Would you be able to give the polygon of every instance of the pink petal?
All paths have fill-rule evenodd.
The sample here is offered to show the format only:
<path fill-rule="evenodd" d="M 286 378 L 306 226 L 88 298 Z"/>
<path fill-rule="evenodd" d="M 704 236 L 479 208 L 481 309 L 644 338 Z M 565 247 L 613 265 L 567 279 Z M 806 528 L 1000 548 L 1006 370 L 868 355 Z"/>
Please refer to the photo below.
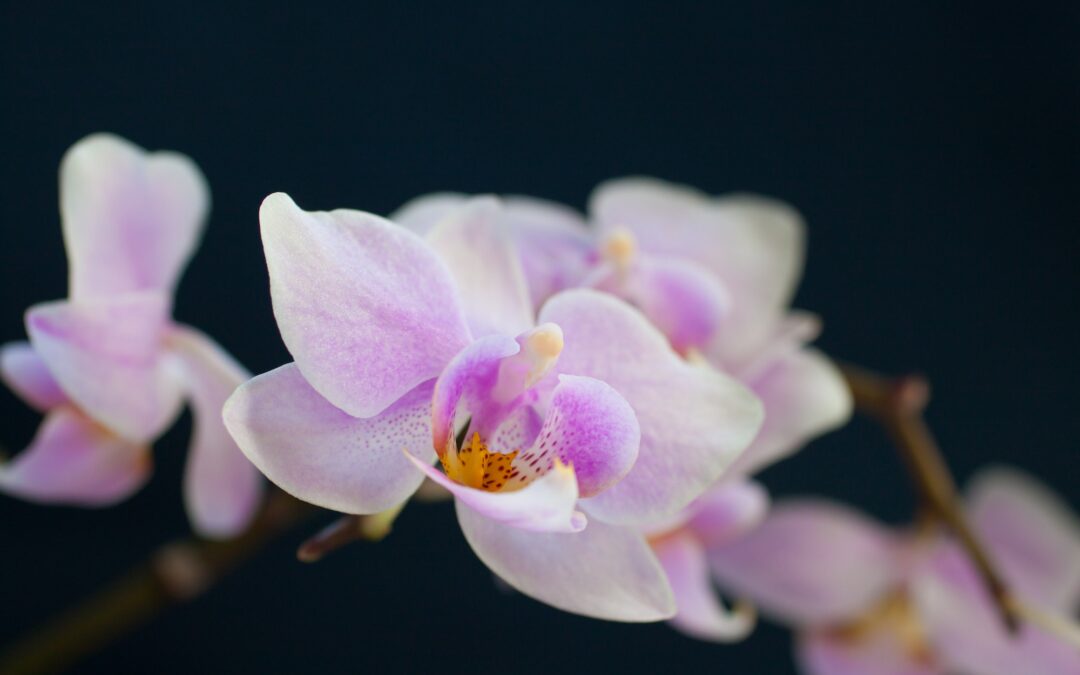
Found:
<path fill-rule="evenodd" d="M 984 675 L 1075 675 L 1080 673 L 1080 651 L 1028 621 L 1022 621 L 1017 636 L 1007 632 L 971 562 L 958 546 L 947 541 L 926 557 L 913 576 L 911 592 L 928 637 L 950 672 L 969 672 Z M 1043 607 L 1043 611 L 1053 614 L 1054 609 Z M 1074 617 L 1062 617 L 1069 621 L 1076 622 Z M 1020 598 L 1037 606 L 1038 602 Z"/>
<path fill-rule="evenodd" d="M 670 621 L 674 627 L 694 638 L 718 642 L 732 642 L 744 639 L 750 634 L 755 626 L 755 615 L 730 611 L 723 606 L 712 587 L 704 549 L 699 541 L 689 532 L 682 532 L 662 539 L 654 544 L 654 549 L 668 577 L 678 608 L 678 613 Z"/>
<path fill-rule="evenodd" d="M 707 358 L 713 363 L 722 365 L 724 370 L 744 382 L 753 382 L 790 355 L 797 352 L 813 341 L 821 334 L 822 324 L 820 317 L 812 313 L 799 310 L 795 310 L 778 317 L 762 340 L 747 354 L 747 358 L 737 363 L 725 363 L 724 354 L 713 345 L 706 353 Z"/>
<path fill-rule="evenodd" d="M 170 338 L 170 345 L 182 364 L 187 392 L 191 402 L 193 418 L 192 438 L 184 476 L 184 496 L 187 510 L 196 531 L 205 537 L 226 538 L 242 532 L 254 516 L 261 500 L 264 484 L 259 472 L 243 454 L 229 435 L 222 420 L 222 407 L 236 388 L 250 377 L 249 373 L 207 336 L 193 329 L 184 327 L 174 331 Z"/>
<path fill-rule="evenodd" d="M 467 486 L 454 481 L 431 465 L 406 452 L 412 463 L 432 481 L 450 491 L 457 499 L 482 516 L 516 528 L 540 532 L 576 532 L 582 530 L 587 523 L 585 515 L 575 510 L 578 495 L 578 487 L 573 470 L 565 466 L 554 468 L 522 489 L 508 492 L 491 492 Z"/>
<path fill-rule="evenodd" d="M 801 636 L 797 643 L 796 655 L 800 670 L 807 675 L 945 675 L 945 670 L 913 654 L 890 633 L 878 631 L 857 639 L 836 637 L 823 632 L 811 633 Z"/>
<path fill-rule="evenodd" d="M 61 215 L 70 268 L 70 298 L 77 300 L 99 296 L 146 290 L 171 291 L 188 259 L 197 245 L 209 206 L 209 194 L 204 177 L 194 163 L 185 156 L 170 152 L 149 153 L 121 138 L 107 134 L 94 134 L 76 143 L 65 155 L 60 168 Z"/>
<path fill-rule="evenodd" d="M 617 527 L 593 520 L 579 533 L 533 532 L 499 523 L 457 501 L 458 518 L 467 540 L 480 559 L 496 574 L 510 585 L 526 595 L 565 611 L 607 620 L 640 622 L 662 620 L 675 614 L 675 604 L 663 571 L 642 535 L 629 528 Z"/>
<path fill-rule="evenodd" d="M 455 280 L 472 334 L 477 337 L 495 334 L 515 336 L 534 326 L 534 314 L 522 267 L 503 222 L 505 214 L 500 201 L 491 197 L 478 197 L 471 199 L 441 219 L 427 235 L 427 242 L 443 259 Z"/>
<path fill-rule="evenodd" d="M 420 236 L 425 236 L 439 221 L 459 208 L 470 198 L 466 195 L 461 193 L 447 192 L 439 192 L 419 196 L 409 201 L 388 216 L 389 220 L 408 229 Z"/>
<path fill-rule="evenodd" d="M 180 410 L 182 394 L 178 379 L 164 357 L 163 340 L 168 318 L 169 300 L 163 293 L 141 292 L 75 302 L 61 301 L 37 305 L 28 310 L 26 318 L 27 330 L 34 348 L 69 398 L 90 417 L 130 440 L 147 441 L 157 437 L 173 420 Z"/>
<path fill-rule="evenodd" d="M 642 257 L 624 273 L 609 264 L 589 278 L 589 285 L 619 295 L 641 310 L 668 339 L 673 347 L 682 354 L 691 349 L 704 349 L 711 343 L 720 329 L 724 318 L 730 310 L 731 301 L 728 292 L 713 274 L 693 261 L 655 256 Z"/>
<path fill-rule="evenodd" d="M 834 623 L 852 619 L 879 599 L 899 579 L 901 562 L 897 545 L 884 529 L 854 511 L 831 503 L 803 500 L 784 502 L 774 508 L 760 526 L 736 540 L 709 550 L 711 568 L 720 586 L 738 597 L 746 597 L 781 621 L 798 624 Z"/>
<path fill-rule="evenodd" d="M 647 178 L 627 178 L 607 182 L 597 187 L 590 200 L 590 212 L 602 229 L 625 227 L 633 232 L 643 252 L 696 261 L 716 275 L 728 290 L 734 303 L 722 335 L 726 357 L 736 360 L 756 345 L 768 330 L 779 311 L 789 303 L 802 270 L 804 251 L 804 226 L 798 214 L 786 204 L 760 197 L 742 195 L 713 199 L 694 189 Z"/>
<path fill-rule="evenodd" d="M 640 438 L 640 429 L 632 408 L 611 386 L 594 378 L 561 375 L 549 405 L 547 415 L 534 446 L 517 457 L 514 465 L 528 465 L 531 458 L 537 458 L 537 465 L 549 465 L 555 456 L 573 467 L 582 497 L 592 497 L 611 487 L 628 474 L 638 457 Z M 584 502 L 586 510 L 591 502 Z"/>
<path fill-rule="evenodd" d="M 476 424 L 486 426 L 481 432 L 487 441 L 487 432 L 501 421 L 500 417 L 508 412 L 502 406 L 513 399 L 493 401 L 493 389 L 497 386 L 500 367 L 503 360 L 518 353 L 521 349 L 518 341 L 511 337 L 491 335 L 474 342 L 454 357 L 437 379 L 432 400 L 432 423 L 433 443 L 436 448 L 442 448 L 454 432 L 456 419 L 462 406 L 472 415 Z M 519 392 L 514 392 L 513 397 L 517 396 Z"/>
<path fill-rule="evenodd" d="M 556 295 L 543 308 L 540 321 L 557 323 L 563 330 L 565 346 L 556 365 L 558 372 L 596 378 L 609 384 L 630 404 L 638 420 L 642 438 L 638 458 L 627 477 L 589 501 L 589 515 L 614 523 L 645 523 L 662 520 L 678 512 L 713 484 L 750 442 L 763 421 L 760 403 L 744 386 L 715 370 L 690 365 L 675 354 L 664 337 L 640 313 L 616 298 L 590 290 L 571 290 Z"/>
<path fill-rule="evenodd" d="M 748 383 L 765 405 L 765 420 L 761 430 L 748 450 L 736 462 L 733 471 L 749 476 L 792 454 L 812 439 L 847 422 L 851 416 L 853 404 L 850 390 L 835 365 L 822 353 L 813 349 L 803 349 L 784 356 Z"/>
<path fill-rule="evenodd" d="M 264 247 L 269 270 L 274 311 L 284 341 L 310 385 L 335 406 L 355 417 L 373 417 L 418 385 L 437 376 L 454 355 L 471 341 L 450 273 L 435 253 L 415 235 L 374 215 L 356 211 L 304 212 L 284 193 L 267 196 L 260 211 Z"/>
<path fill-rule="evenodd" d="M 431 446 L 430 415 L 431 382 L 421 384 L 373 418 L 354 418 L 326 401 L 310 386 L 293 363 L 256 377 L 241 386 L 226 402 L 223 413 L 225 425 L 241 450 L 267 478 L 296 497 L 322 507 L 348 513 L 367 514 L 380 512 L 401 503 L 416 490 L 424 478 L 401 452 L 405 448 L 428 463 L 436 458 Z"/>
<path fill-rule="evenodd" d="M 968 491 L 967 510 L 974 526 L 1015 590 L 1040 604 L 1070 614 L 1076 614 L 1080 601 L 1080 521 L 1059 498 L 1033 479 L 1013 469 L 998 468 L 979 473 Z"/>
<path fill-rule="evenodd" d="M 106 506 L 123 500 L 143 486 L 150 474 L 152 465 L 148 449 L 145 445 L 130 442 L 108 432 L 69 406 L 62 406 L 48 414 L 30 445 L 13 460 L 0 466 L 0 491 L 32 501 L 87 506 Z"/>
<path fill-rule="evenodd" d="M 578 285 L 586 277 L 595 248 L 592 235 L 580 214 L 568 207 L 552 202 L 528 197 L 513 196 L 505 198 L 506 222 L 519 251 L 534 307 L 539 307 L 555 293 Z"/>
<path fill-rule="evenodd" d="M 511 235 L 520 256 L 533 306 L 538 307 L 554 293 L 577 285 L 586 275 L 594 248 L 593 239 L 581 215 L 571 208 L 549 201 L 523 196 L 509 196 L 504 198 L 504 216 L 502 224 Z M 467 201 L 469 197 L 459 193 L 435 193 L 415 198 L 390 215 L 391 220 L 423 236 L 440 221 Z"/>
<path fill-rule="evenodd" d="M 748 480 L 739 480 L 732 482 L 722 482 L 692 504 L 690 509 L 693 513 L 685 525 L 709 548 L 723 545 L 741 536 L 758 526 L 767 515 L 770 503 L 769 496 L 765 488 L 756 482 Z"/>
<path fill-rule="evenodd" d="M 30 405 L 39 411 L 44 412 L 68 402 L 67 397 L 50 373 L 42 360 L 27 342 L 6 343 L 0 350 L 0 374 L 5 384 Z"/>

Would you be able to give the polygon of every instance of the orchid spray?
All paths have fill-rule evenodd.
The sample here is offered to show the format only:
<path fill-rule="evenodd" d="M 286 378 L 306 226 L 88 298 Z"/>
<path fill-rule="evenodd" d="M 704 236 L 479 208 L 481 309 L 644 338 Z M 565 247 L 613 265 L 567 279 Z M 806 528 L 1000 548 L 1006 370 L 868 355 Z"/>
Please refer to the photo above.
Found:
<path fill-rule="evenodd" d="M 440 193 L 418 197 L 386 217 L 359 210 L 305 211 L 283 192 L 266 196 L 258 213 L 274 317 L 292 361 L 253 378 L 205 334 L 172 320 L 172 291 L 196 244 L 210 204 L 205 181 L 190 159 L 171 153 L 148 153 L 114 136 L 96 135 L 75 144 L 61 165 L 61 213 L 70 266 L 70 296 L 27 311 L 29 342 L 9 343 L 0 355 L 4 382 L 46 417 L 31 446 L 0 467 L 0 490 L 31 500 L 98 507 L 124 499 L 145 484 L 150 468 L 149 444 L 171 426 L 185 400 L 195 415 L 183 494 L 194 530 L 224 543 L 175 542 L 154 554 L 150 566 L 8 653 L 4 666 L 57 668 L 78 658 L 167 604 L 193 598 L 265 542 L 322 508 L 343 516 L 299 548 L 300 559 L 313 562 L 356 539 L 380 539 L 412 499 L 452 499 L 457 524 L 472 550 L 502 583 L 546 605 L 592 618 L 628 622 L 666 621 L 692 638 L 729 643 L 752 635 L 758 612 L 795 630 L 798 666 L 810 675 L 1079 673 L 1080 531 L 1072 514 L 1035 481 L 1008 469 L 984 473 L 961 500 L 921 414 L 929 391 L 920 378 L 888 379 L 836 363 L 813 346 L 821 319 L 790 307 L 805 261 L 805 224 L 793 206 L 747 193 L 717 197 L 648 177 L 613 180 L 596 188 L 586 213 L 533 197 Z M 921 493 L 921 513 L 911 529 L 889 529 L 847 507 L 820 498 L 772 500 L 758 473 L 848 420 L 854 408 L 874 416 L 892 434 Z M 275 486 L 264 501 L 262 474 Z"/>

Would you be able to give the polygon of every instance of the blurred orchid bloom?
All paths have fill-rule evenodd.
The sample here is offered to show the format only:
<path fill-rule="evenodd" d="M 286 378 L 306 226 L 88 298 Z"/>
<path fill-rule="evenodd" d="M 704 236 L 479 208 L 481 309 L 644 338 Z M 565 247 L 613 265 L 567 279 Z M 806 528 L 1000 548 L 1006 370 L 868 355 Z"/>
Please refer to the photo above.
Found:
<path fill-rule="evenodd" d="M 453 493 L 461 529 L 475 552 L 498 576 L 523 593 L 566 611 L 612 620 L 651 621 L 670 617 L 675 610 L 669 585 L 639 526 L 676 514 L 715 482 L 749 443 L 761 424 L 760 402 L 744 387 L 724 374 L 685 363 L 641 314 L 618 300 L 591 290 L 571 290 L 550 298 L 536 318 L 519 258 L 500 224 L 507 214 L 497 199 L 480 197 L 457 204 L 423 239 L 389 221 L 360 211 L 304 212 L 284 193 L 265 199 L 260 214 L 275 314 L 285 343 L 296 362 L 257 377 L 238 389 L 225 407 L 225 423 L 244 452 L 273 481 L 297 498 L 354 515 L 382 512 L 405 502 L 426 477 Z"/>
<path fill-rule="evenodd" d="M 253 515 L 261 495 L 262 479 L 228 436 L 220 419 L 221 406 L 236 386 L 250 375 L 205 334 L 171 320 L 172 292 L 180 274 L 197 245 L 209 205 L 209 194 L 202 174 L 188 157 L 170 152 L 149 153 L 114 135 L 96 134 L 79 141 L 65 154 L 60 171 L 61 216 L 70 270 L 69 299 L 32 306 L 25 317 L 30 342 L 7 344 L 0 354 L 0 373 L 9 387 L 46 416 L 30 446 L 0 469 L 0 490 L 29 500 L 87 506 L 107 505 L 126 498 L 144 484 L 151 472 L 150 444 L 172 424 L 186 400 L 192 407 L 194 426 L 184 480 L 184 498 L 194 529 L 208 537 L 229 537 L 243 530 Z"/>
<path fill-rule="evenodd" d="M 1080 672 L 1080 650 L 1031 622 L 1023 621 L 1018 635 L 1008 634 L 972 563 L 954 541 L 937 532 L 894 532 L 845 507 L 821 501 L 795 500 L 778 504 L 758 527 L 727 541 L 708 541 L 708 527 L 692 526 L 706 542 L 708 565 L 717 583 L 728 592 L 751 599 L 767 614 L 799 631 L 798 663 L 810 675 L 941 675 L 960 672 L 975 675 L 1074 675 Z M 1015 598 L 1042 614 L 1074 623 L 1080 606 L 1080 528 L 1073 514 L 1043 487 L 1017 472 L 999 469 L 978 476 L 968 494 L 966 511 Z"/>

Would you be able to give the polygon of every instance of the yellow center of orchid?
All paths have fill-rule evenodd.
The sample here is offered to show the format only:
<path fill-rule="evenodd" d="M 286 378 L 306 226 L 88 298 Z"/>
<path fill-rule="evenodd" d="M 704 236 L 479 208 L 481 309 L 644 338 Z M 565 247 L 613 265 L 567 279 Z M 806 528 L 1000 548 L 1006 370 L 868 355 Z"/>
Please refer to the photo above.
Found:
<path fill-rule="evenodd" d="M 446 452 L 440 459 L 445 474 L 457 483 L 485 491 L 495 492 L 502 491 L 513 478 L 517 477 L 518 473 L 511 465 L 519 450 L 508 453 L 491 452 L 481 438 L 479 433 L 474 432 L 459 450 L 455 442 L 451 442 Z"/>

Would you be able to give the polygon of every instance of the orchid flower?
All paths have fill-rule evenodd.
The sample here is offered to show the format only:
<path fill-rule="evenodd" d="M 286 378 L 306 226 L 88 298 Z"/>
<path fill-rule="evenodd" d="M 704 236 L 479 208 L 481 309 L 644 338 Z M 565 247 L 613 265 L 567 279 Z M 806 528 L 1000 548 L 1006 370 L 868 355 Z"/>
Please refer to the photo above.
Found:
<path fill-rule="evenodd" d="M 812 675 L 939 675 L 960 672 L 976 675 L 1074 675 L 1080 672 L 1080 651 L 1038 625 L 1023 620 L 1018 635 L 1008 634 L 975 569 L 956 542 L 935 531 L 892 531 L 846 507 L 821 501 L 795 500 L 778 504 L 758 527 L 726 541 L 709 540 L 708 526 L 691 526 L 706 543 L 708 565 L 716 582 L 727 592 L 752 599 L 765 613 L 799 631 L 798 660 L 803 671 Z M 1031 479 L 1011 470 L 997 469 L 978 476 L 968 494 L 966 509 L 970 521 L 1002 572 L 1010 591 L 1028 607 L 1062 622 L 1076 621 L 1080 603 L 1080 524 L 1058 499 Z"/>
<path fill-rule="evenodd" d="M 149 153 L 118 137 L 98 133 L 79 141 L 64 156 L 60 171 L 61 214 L 70 270 L 69 299 L 36 305 L 26 312 L 26 325 L 30 341 L 6 345 L 0 353 L 0 371 L 6 384 L 46 417 L 30 446 L 0 469 L 0 491 L 35 501 L 91 506 L 109 505 L 127 497 L 147 482 L 151 468 L 149 445 L 171 425 L 186 400 L 192 408 L 195 423 L 184 479 L 184 500 L 194 528 L 203 535 L 222 538 L 238 533 L 249 523 L 261 496 L 262 479 L 228 436 L 220 419 L 221 407 L 234 388 L 248 377 L 248 373 L 205 334 L 170 319 L 173 288 L 196 246 L 208 211 L 209 197 L 204 177 L 189 158 L 170 152 Z"/>
<path fill-rule="evenodd" d="M 535 316 L 521 263 L 502 226 L 507 211 L 494 198 L 477 198 L 458 205 L 423 238 L 389 221 L 360 211 L 304 212 L 286 194 L 273 194 L 263 202 L 260 217 L 274 310 L 282 336 L 295 362 L 259 376 L 239 388 L 224 408 L 226 425 L 242 449 L 268 478 L 296 497 L 332 510 L 367 515 L 392 509 L 408 499 L 426 477 L 453 493 L 459 523 L 474 552 L 502 579 L 525 594 L 567 611 L 613 620 L 654 621 L 674 613 L 670 587 L 640 528 L 678 512 L 720 477 L 758 431 L 762 415 L 759 401 L 744 387 L 724 374 L 685 363 L 641 314 L 615 298 L 585 289 L 555 294 Z"/>

